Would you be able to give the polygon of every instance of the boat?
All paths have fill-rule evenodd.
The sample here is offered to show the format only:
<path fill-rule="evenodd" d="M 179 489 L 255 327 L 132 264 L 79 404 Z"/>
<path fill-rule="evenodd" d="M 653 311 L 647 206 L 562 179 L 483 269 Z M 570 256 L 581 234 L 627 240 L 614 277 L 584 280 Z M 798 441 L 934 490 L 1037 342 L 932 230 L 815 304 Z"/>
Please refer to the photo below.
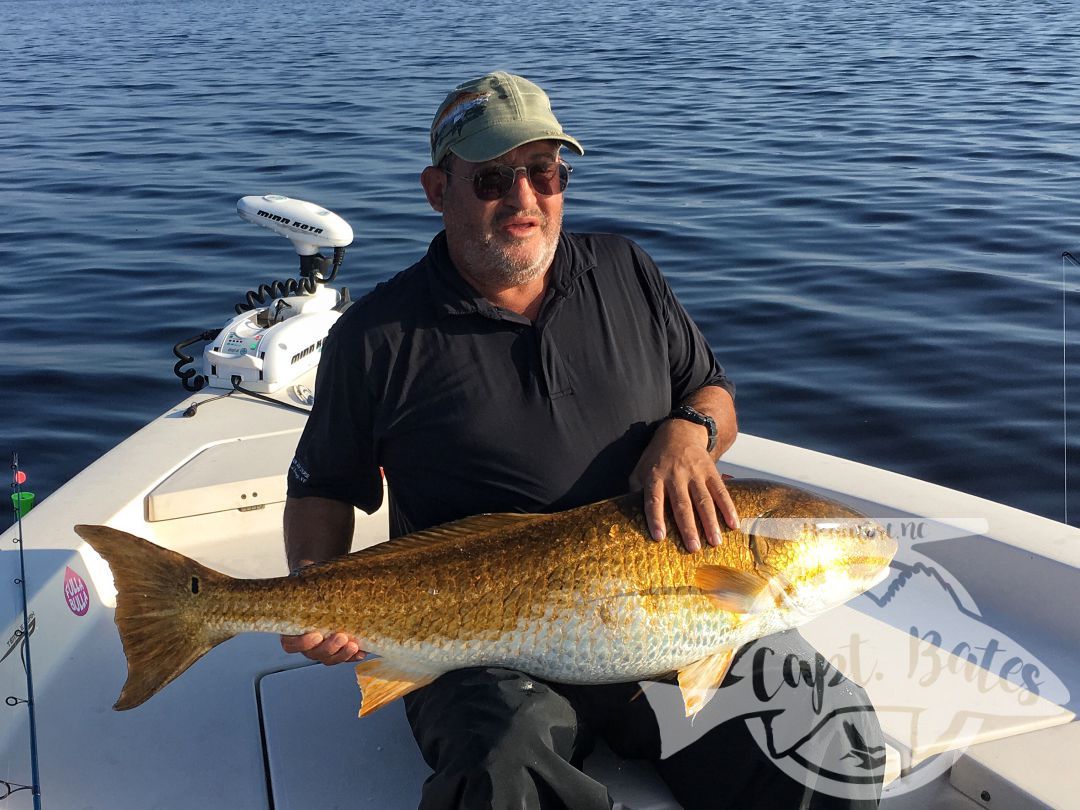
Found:
<path fill-rule="evenodd" d="M 284 653 L 273 634 L 244 634 L 215 649 L 161 693 L 133 711 L 111 711 L 125 677 L 125 660 L 113 619 L 115 593 L 109 568 L 72 530 L 75 523 L 101 523 L 138 535 L 233 576 L 267 577 L 287 574 L 281 534 L 286 472 L 310 404 L 321 341 L 342 297 L 269 284 L 206 348 L 204 376 L 211 384 L 198 389 L 179 349 L 178 375 L 193 391 L 77 475 L 0 535 L 0 581 L 13 584 L 1 610 L 0 690 L 6 698 L 0 725 L 0 808 L 380 808 L 415 808 L 428 770 L 412 740 L 400 701 L 358 720 L 359 695 L 352 666 L 324 667 Z M 887 525 L 901 547 L 888 578 L 871 591 L 805 626 L 802 632 L 829 662 L 866 687 L 886 735 L 884 808 L 996 808 L 1075 807 L 1080 793 L 1080 723 L 1080 615 L 1071 600 L 1080 587 L 1080 529 L 897 473 L 752 435 L 741 435 L 718 465 L 723 474 L 791 482 L 850 504 Z M 601 745 L 586 762 L 586 771 L 607 784 L 614 799 L 635 810 L 671 810 L 678 807 L 649 763 L 621 760 Z M 312 248 L 313 218 L 323 209 L 283 198 L 246 198 L 240 213 L 293 239 L 308 277 L 327 282 L 336 272 Z M 276 377 L 245 348 L 260 330 L 290 328 L 287 369 Z M 357 512 L 353 550 L 385 541 L 389 524 L 385 505 L 372 516 Z M 273 320 L 283 298 L 292 310 L 312 301 L 305 329 Z M 334 220 L 329 244 L 351 237 Z"/>

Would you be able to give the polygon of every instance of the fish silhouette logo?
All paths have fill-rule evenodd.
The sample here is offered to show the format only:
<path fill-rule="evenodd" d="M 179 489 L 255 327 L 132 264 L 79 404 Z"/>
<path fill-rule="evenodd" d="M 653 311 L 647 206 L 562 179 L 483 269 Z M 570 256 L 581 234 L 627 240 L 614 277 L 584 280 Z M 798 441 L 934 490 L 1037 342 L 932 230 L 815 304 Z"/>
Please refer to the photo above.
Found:
<path fill-rule="evenodd" d="M 857 762 L 856 767 L 861 770 L 871 772 L 884 768 L 886 759 L 884 746 L 871 746 L 867 744 L 863 736 L 853 722 L 845 720 L 843 724 L 844 732 L 847 738 L 850 750 L 841 759 L 854 758 Z"/>

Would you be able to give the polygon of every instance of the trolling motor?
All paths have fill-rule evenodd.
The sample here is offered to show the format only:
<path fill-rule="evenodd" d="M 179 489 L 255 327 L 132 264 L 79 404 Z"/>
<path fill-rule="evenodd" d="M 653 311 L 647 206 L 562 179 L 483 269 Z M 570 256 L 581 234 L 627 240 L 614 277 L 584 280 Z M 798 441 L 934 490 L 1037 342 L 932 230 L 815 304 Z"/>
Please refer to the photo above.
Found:
<path fill-rule="evenodd" d="M 353 241 L 353 229 L 340 216 L 313 203 L 277 195 L 245 196 L 237 202 L 237 212 L 243 219 L 279 233 L 290 240 L 300 257 L 299 278 L 271 282 L 247 293 L 244 301 L 235 305 L 236 316 L 220 330 L 209 330 L 176 345 L 172 351 L 180 359 L 173 368 L 186 390 L 199 391 L 205 386 L 268 393 L 277 391 L 318 364 L 324 340 L 330 328 L 350 302 L 347 288 L 337 290 L 326 285 L 335 279 L 344 257 L 345 247 Z M 195 359 L 182 350 L 199 341 L 209 341 L 203 352 L 202 375 L 185 366 Z M 332 260 L 318 252 L 320 248 L 334 247 Z"/>

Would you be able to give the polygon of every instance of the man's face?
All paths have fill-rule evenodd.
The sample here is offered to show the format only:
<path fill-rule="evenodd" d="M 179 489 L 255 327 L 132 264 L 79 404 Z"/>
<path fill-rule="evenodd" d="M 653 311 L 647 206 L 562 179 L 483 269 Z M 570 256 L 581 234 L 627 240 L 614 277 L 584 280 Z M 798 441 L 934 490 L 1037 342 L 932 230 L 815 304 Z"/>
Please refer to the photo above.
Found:
<path fill-rule="evenodd" d="M 475 195 L 470 177 L 476 172 L 493 165 L 517 167 L 558 160 L 558 145 L 550 140 L 528 143 L 487 163 L 471 163 L 454 156 L 449 167 L 452 177 L 443 176 L 447 182 L 442 190 L 441 208 L 451 256 L 459 270 L 484 288 L 503 289 L 528 283 L 544 273 L 550 265 L 554 256 L 562 223 L 563 194 L 544 196 L 537 193 L 523 172 L 517 172 L 512 189 L 501 199 L 490 201 L 479 200 Z"/>

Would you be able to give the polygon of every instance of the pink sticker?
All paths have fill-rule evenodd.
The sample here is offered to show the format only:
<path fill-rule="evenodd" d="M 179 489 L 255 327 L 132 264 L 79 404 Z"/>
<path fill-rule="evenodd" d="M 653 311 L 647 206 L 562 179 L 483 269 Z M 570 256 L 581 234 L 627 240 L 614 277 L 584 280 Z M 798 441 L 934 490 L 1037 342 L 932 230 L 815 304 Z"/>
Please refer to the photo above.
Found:
<path fill-rule="evenodd" d="M 82 616 L 87 613 L 89 605 L 89 594 L 87 586 L 83 578 L 68 566 L 65 573 L 64 588 L 65 598 L 70 609 L 76 616 Z"/>

